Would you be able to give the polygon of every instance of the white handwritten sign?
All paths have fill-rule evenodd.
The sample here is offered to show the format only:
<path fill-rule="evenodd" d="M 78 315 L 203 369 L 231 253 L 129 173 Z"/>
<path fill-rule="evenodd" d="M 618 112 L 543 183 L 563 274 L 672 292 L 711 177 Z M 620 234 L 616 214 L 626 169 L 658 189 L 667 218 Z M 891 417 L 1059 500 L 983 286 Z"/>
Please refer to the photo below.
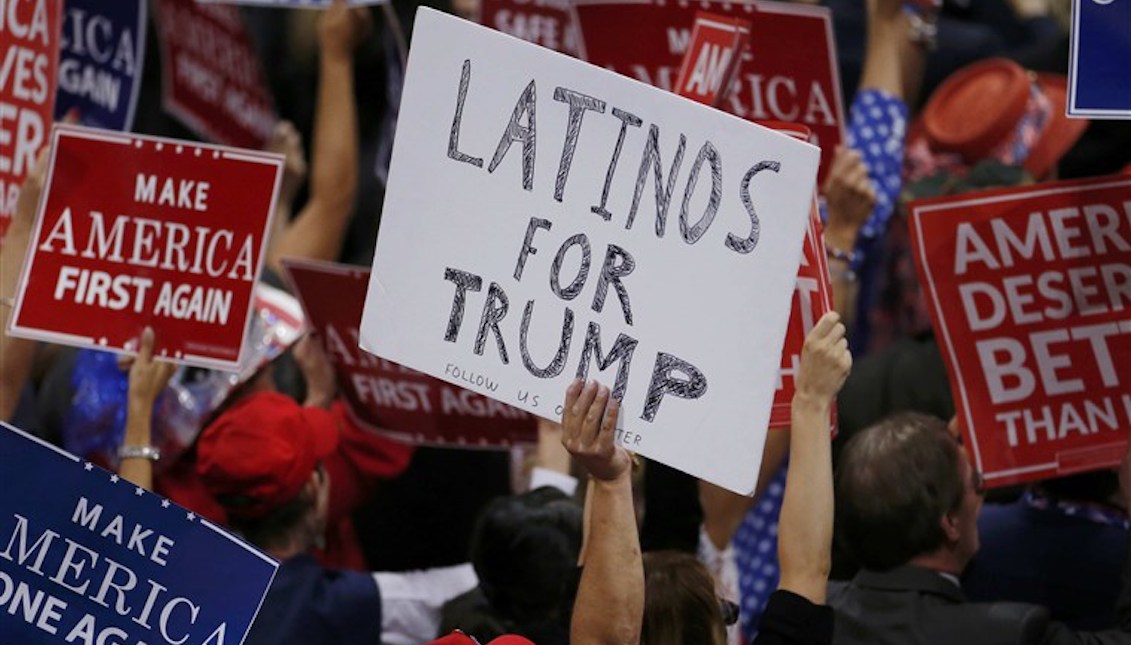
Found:
<path fill-rule="evenodd" d="M 599 378 L 624 402 L 617 441 L 632 450 L 744 494 L 753 491 L 771 407 L 819 157 L 817 148 L 638 82 L 443 14 L 424 9 L 418 12 L 376 256 L 361 326 L 360 345 L 373 353 L 548 418 L 558 418 L 565 388 L 575 377 Z"/>

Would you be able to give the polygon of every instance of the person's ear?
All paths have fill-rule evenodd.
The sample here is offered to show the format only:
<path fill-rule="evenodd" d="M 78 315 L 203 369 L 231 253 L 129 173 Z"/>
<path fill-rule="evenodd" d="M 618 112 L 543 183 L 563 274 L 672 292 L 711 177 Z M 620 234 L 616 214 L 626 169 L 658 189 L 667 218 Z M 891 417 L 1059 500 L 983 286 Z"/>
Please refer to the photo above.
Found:
<path fill-rule="evenodd" d="M 940 520 L 940 525 L 948 542 L 953 543 L 958 542 L 961 536 L 959 515 L 955 512 L 946 512 Z"/>

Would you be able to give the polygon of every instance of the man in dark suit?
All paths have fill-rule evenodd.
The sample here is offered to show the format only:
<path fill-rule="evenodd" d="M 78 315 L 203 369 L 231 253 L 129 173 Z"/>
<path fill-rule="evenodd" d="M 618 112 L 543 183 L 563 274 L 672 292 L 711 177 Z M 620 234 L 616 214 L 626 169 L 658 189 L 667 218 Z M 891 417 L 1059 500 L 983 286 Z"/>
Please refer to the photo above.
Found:
<path fill-rule="evenodd" d="M 968 603 L 958 578 L 979 548 L 977 520 L 982 504 L 983 482 L 963 449 L 941 419 L 906 412 L 883 421 L 853 437 L 842 453 L 837 474 L 837 519 L 841 540 L 863 568 L 851 582 L 831 585 L 828 602 L 836 612 L 834 645 L 1000 645 L 1030 644 L 1131 645 L 1131 590 L 1126 576 L 1116 613 L 1118 629 L 1091 633 L 1075 632 L 1051 620 L 1043 607 L 1016 603 Z"/>

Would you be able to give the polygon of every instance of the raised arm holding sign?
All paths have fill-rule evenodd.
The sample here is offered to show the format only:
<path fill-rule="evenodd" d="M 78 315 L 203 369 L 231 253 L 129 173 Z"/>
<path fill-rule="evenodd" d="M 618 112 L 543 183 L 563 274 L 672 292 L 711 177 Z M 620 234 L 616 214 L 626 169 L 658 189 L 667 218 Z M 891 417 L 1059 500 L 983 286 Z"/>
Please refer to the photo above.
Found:
<path fill-rule="evenodd" d="M 819 153 L 814 147 L 631 80 L 462 21 L 424 10 L 418 15 L 381 230 L 360 332 L 363 349 L 550 419 L 560 414 L 560 393 L 572 378 L 599 378 L 624 405 L 618 440 L 625 446 L 737 491 L 753 491 L 811 201 Z"/>

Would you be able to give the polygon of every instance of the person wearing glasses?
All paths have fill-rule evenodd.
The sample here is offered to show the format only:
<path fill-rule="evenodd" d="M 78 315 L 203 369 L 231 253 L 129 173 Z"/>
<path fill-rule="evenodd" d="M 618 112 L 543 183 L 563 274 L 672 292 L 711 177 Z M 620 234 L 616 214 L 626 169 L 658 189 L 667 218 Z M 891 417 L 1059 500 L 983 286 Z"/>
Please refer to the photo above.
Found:
<path fill-rule="evenodd" d="M 1037 605 L 1004 602 L 968 603 L 959 578 L 979 549 L 978 518 L 982 508 L 984 483 L 962 445 L 941 419 L 917 413 L 900 413 L 871 426 L 852 438 L 845 447 L 838 465 L 836 481 L 837 534 L 862 569 L 850 582 L 831 584 L 827 603 L 835 610 L 834 645 L 874 644 L 929 645 L 1020 643 L 1103 645 L 1131 644 L 1131 590 L 1125 582 L 1116 611 L 1117 629 L 1101 632 L 1074 632 L 1061 623 L 1051 621 L 1047 609 Z"/>

